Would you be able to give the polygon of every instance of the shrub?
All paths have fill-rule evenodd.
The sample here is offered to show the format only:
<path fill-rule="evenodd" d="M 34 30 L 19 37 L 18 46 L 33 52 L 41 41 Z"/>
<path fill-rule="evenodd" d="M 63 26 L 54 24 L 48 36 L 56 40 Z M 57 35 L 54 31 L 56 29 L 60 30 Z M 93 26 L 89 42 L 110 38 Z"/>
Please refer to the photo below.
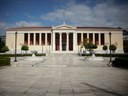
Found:
<path fill-rule="evenodd" d="M 0 58 L 0 68 L 2 66 L 6 66 L 10 65 L 10 58 Z"/>
<path fill-rule="evenodd" d="M 5 57 L 15 57 L 15 54 L 0 54 L 0 58 Z M 17 54 L 17 57 L 30 56 L 32 56 L 32 54 Z M 46 56 L 46 54 L 44 53 L 42 54 L 36 54 L 36 56 Z"/>
<path fill-rule="evenodd" d="M 21 50 L 26 51 L 26 53 L 27 55 L 27 51 L 29 50 L 29 47 L 27 45 L 23 45 L 21 48 Z"/>
<path fill-rule="evenodd" d="M 128 53 L 128 45 L 125 45 L 124 48 L 124 52 L 127 53 Z"/>
<path fill-rule="evenodd" d="M 9 49 L 7 46 L 3 46 L 5 47 L 2 47 L 1 52 L 5 52 L 10 50 Z"/>
<path fill-rule="evenodd" d="M 124 67 L 128 68 L 128 64 L 127 61 L 128 63 L 128 58 L 126 57 L 116 57 L 114 61 L 112 62 L 112 66 L 117 67 Z"/>
<path fill-rule="evenodd" d="M 127 59 L 128 55 L 128 54 L 111 54 L 112 57 L 126 57 Z M 95 56 L 99 56 L 98 57 L 100 56 L 105 57 L 110 57 L 110 54 L 100 54 L 96 53 Z M 82 54 L 82 56 L 86 56 L 86 54 Z M 91 55 L 91 54 L 90 53 L 90 55 Z"/>
<path fill-rule="evenodd" d="M 96 49 L 97 47 L 97 45 L 92 43 L 88 43 L 84 45 L 85 48 L 89 50 L 90 53 L 92 53 L 93 49 Z"/>
<path fill-rule="evenodd" d="M 114 44 L 113 44 L 109 46 L 109 50 L 112 50 L 114 53 L 117 48 Z"/>
<path fill-rule="evenodd" d="M 107 50 L 108 49 L 107 45 L 104 45 L 102 49 L 105 50 Z"/>

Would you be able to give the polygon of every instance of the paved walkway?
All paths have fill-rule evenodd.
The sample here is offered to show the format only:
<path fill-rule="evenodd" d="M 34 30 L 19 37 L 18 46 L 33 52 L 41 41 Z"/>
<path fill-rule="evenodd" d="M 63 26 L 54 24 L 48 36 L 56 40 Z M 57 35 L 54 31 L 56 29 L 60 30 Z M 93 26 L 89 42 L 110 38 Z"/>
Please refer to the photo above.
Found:
<path fill-rule="evenodd" d="M 12 61 L 12 66 L 10 67 L 4 67 L 0 68 L 0 96 L 128 96 L 128 70 L 118 68 L 110 67 L 106 65 L 108 61 L 106 58 L 104 62 L 91 62 L 86 60 L 82 57 L 72 54 L 49 54 L 48 56 L 44 57 L 43 56 L 41 60 L 28 60 L 25 58 L 18 58 L 18 63 L 13 63 Z M 12 60 L 13 62 L 13 57 Z"/>

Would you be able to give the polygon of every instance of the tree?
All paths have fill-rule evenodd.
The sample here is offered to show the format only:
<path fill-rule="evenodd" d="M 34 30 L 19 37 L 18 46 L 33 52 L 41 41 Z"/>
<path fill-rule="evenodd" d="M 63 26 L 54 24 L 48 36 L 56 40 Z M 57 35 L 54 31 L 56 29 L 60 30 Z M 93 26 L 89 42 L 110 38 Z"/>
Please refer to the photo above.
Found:
<path fill-rule="evenodd" d="M 2 46 L 1 52 L 5 52 L 10 50 L 9 49 L 8 46 L 4 46 L 3 48 Z"/>
<path fill-rule="evenodd" d="M 107 51 L 108 48 L 107 45 L 105 45 L 101 48 L 105 51 Z"/>
<path fill-rule="evenodd" d="M 117 48 L 114 44 L 113 44 L 109 46 L 109 50 L 110 50 L 114 53 Z"/>
<path fill-rule="evenodd" d="M 125 53 L 128 53 L 128 40 L 126 40 L 125 39 L 123 48 Z"/>
<path fill-rule="evenodd" d="M 25 51 L 27 55 L 27 51 L 29 50 L 29 48 L 27 45 L 23 45 L 21 48 L 21 50 Z"/>
<path fill-rule="evenodd" d="M 124 52 L 127 53 L 128 53 L 128 44 L 126 45 L 124 45 Z"/>
<path fill-rule="evenodd" d="M 1 50 L 5 45 L 1 38 L 0 36 L 0 52 Z"/>
<path fill-rule="evenodd" d="M 85 44 L 84 43 L 84 47 L 92 54 L 94 49 L 98 48 L 97 47 L 97 45 L 90 42 Z"/>

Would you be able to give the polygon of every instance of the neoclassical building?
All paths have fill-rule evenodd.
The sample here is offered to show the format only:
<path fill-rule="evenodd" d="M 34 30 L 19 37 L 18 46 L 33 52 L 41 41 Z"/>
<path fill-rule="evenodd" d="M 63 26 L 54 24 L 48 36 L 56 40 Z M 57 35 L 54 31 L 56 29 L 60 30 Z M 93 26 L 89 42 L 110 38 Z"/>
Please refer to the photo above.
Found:
<path fill-rule="evenodd" d="M 6 44 L 9 48 L 11 53 L 14 53 L 15 47 L 15 34 L 17 31 L 17 50 L 20 54 L 21 50 L 21 46 L 24 45 L 24 44 L 29 46 L 29 52 L 33 51 L 34 50 L 38 51 L 38 53 L 46 52 L 53 53 L 77 53 L 80 51 L 81 43 L 82 42 L 86 39 L 92 40 L 90 41 L 98 45 L 98 48 L 94 51 L 99 52 L 103 52 L 102 48 L 105 44 L 109 46 L 109 32 L 113 33 L 111 34 L 112 44 L 114 44 L 118 47 L 117 48 L 116 52 L 121 53 L 123 52 L 123 30 L 119 28 L 103 27 L 86 27 L 72 26 L 66 25 L 64 22 L 62 25 L 49 27 L 25 27 L 11 28 L 7 29 L 6 34 Z M 84 48 L 83 49 L 84 51 Z"/>

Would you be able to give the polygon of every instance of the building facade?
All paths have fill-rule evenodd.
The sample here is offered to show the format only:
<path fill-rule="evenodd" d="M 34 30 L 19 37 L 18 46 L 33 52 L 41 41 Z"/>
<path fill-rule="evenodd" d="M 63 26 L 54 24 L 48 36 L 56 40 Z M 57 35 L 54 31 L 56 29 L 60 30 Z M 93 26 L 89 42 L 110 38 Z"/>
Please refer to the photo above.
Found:
<path fill-rule="evenodd" d="M 123 51 L 123 33 L 122 29 L 117 28 L 103 27 L 81 27 L 71 26 L 64 24 L 61 25 L 52 27 L 27 27 L 11 28 L 7 29 L 6 34 L 6 44 L 9 48 L 10 49 L 10 53 L 14 53 L 15 47 L 15 32 L 17 32 L 17 50 L 20 54 L 22 45 L 28 45 L 29 49 L 29 53 L 30 52 L 34 50 L 39 52 L 37 53 L 43 53 L 41 52 L 47 53 L 45 52 L 54 53 L 78 53 L 81 49 L 81 41 L 82 42 L 87 39 L 91 40 L 92 43 L 98 45 L 98 48 L 94 51 L 97 52 L 103 52 L 102 48 L 104 44 L 109 46 L 109 32 L 113 33 L 111 34 L 112 44 L 115 44 L 117 47 L 116 53 L 122 53 Z M 85 48 L 82 49 L 83 51 Z"/>

